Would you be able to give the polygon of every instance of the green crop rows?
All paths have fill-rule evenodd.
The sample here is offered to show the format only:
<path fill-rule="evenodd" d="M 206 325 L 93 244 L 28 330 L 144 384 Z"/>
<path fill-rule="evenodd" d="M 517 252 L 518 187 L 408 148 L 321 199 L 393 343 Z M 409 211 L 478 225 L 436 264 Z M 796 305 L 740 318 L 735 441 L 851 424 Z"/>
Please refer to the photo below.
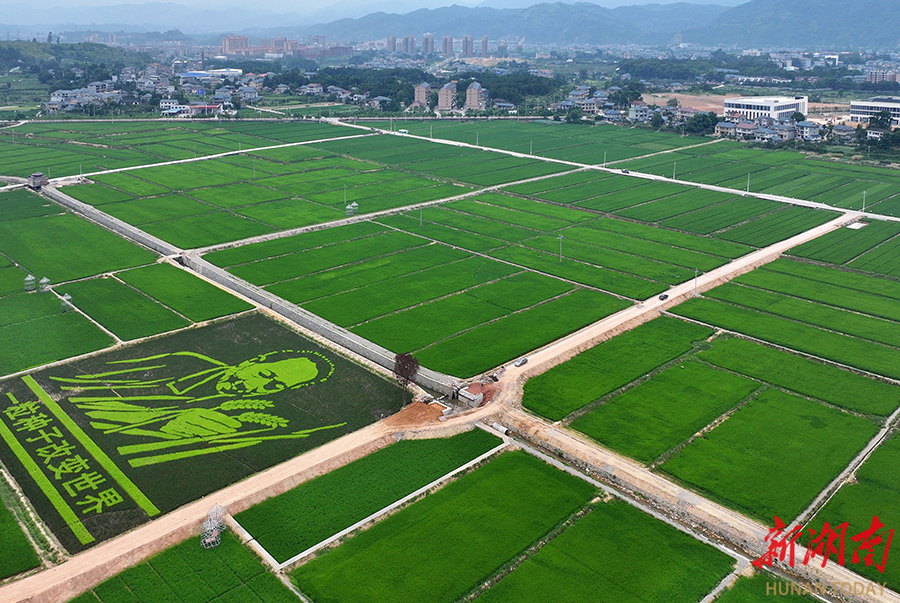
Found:
<path fill-rule="evenodd" d="M 96 184 L 67 187 L 66 191 L 80 200 L 100 207 L 103 211 L 183 248 L 201 247 L 285 229 L 341 219 L 347 203 L 358 202 L 361 214 L 455 195 L 468 190 L 423 177 L 412 176 L 371 163 L 347 160 L 327 152 L 304 147 L 273 150 L 254 155 L 250 162 L 242 155 L 182 164 L 146 168 L 94 177 Z"/>
<path fill-rule="evenodd" d="M 0 536 L 3 540 L 3 552 L 0 556 L 0 579 L 4 579 L 39 566 L 41 562 L 33 547 L 13 513 L 0 501 Z"/>
<path fill-rule="evenodd" d="M 113 278 L 98 278 L 68 283 L 56 288 L 62 294 L 69 294 L 72 298 L 72 303 L 121 339 L 126 340 L 136 339 L 180 328 L 189 325 L 189 321 L 167 309 L 118 280 Z"/>
<path fill-rule="evenodd" d="M 811 326 L 786 320 L 779 317 L 707 299 L 692 299 L 674 309 L 676 314 L 711 324 L 802 352 L 889 377 L 900 378 L 900 350 Z"/>
<path fill-rule="evenodd" d="M 900 286 L 894 281 L 869 277 L 851 272 L 780 259 L 766 267 L 741 276 L 734 282 L 708 292 L 709 299 L 690 300 L 675 309 L 675 313 L 816 356 L 889 377 L 898 377 L 897 360 L 900 354 L 896 345 L 900 315 L 896 309 L 896 301 L 900 296 Z"/>
<path fill-rule="evenodd" d="M 776 515 L 789 520 L 795 518 L 840 471 L 878 430 L 872 422 L 775 390 L 767 390 L 743 407 L 704 437 L 696 439 L 662 466 L 663 471 L 699 489 L 713 498 L 767 523 Z"/>
<path fill-rule="evenodd" d="M 161 263 L 121 272 L 116 275 L 121 280 L 189 319 L 198 322 L 220 317 L 250 309 L 252 306 L 229 293 L 199 278 L 184 270 L 179 269 L 169 264 Z"/>
<path fill-rule="evenodd" d="M 762 380 L 774 385 L 854 411 L 886 417 L 900 405 L 900 388 L 874 379 L 850 372 L 737 338 L 717 340 L 713 348 L 698 353 L 698 358 L 714 365 Z"/>
<path fill-rule="evenodd" d="M 29 273 L 39 279 L 46 276 L 52 283 L 85 277 L 152 262 L 154 255 L 129 243 L 93 224 L 66 213 L 57 205 L 28 191 L 19 190 L 0 193 L 0 208 L 4 209 L 0 224 L 0 315 L 0 376 L 106 347 L 113 342 L 108 335 L 77 312 L 63 312 L 60 302 L 52 293 L 24 293 L 24 279 Z M 104 303 L 116 303 L 110 299 Z"/>
<path fill-rule="evenodd" d="M 692 602 L 700 600 L 731 570 L 734 561 L 724 554 L 641 512 L 621 500 L 602 504 L 595 504 L 589 513 L 560 535 L 552 540 L 478 599 L 486 602 L 537 603 L 547 601 L 550 592 L 554 601 L 616 601 L 622 603 L 642 603 L 647 601 Z M 646 543 L 653 543 L 653 556 L 646 556 Z"/>
<path fill-rule="evenodd" d="M 62 125 L 54 124 L 29 123 L 5 130 L 0 138 L 0 160 L 5 175 L 24 177 L 37 170 L 41 170 L 53 177 L 142 165 L 251 148 L 271 146 L 286 143 L 359 134 L 353 130 L 315 123 L 288 122 L 275 124 L 235 123 L 185 123 L 176 125 L 158 122 L 81 122 Z M 75 146 L 68 141 L 87 143 Z"/>
<path fill-rule="evenodd" d="M 655 368 L 691 350 L 693 341 L 704 339 L 713 333 L 710 329 L 668 318 L 660 318 L 627 332 L 582 353 L 570 360 L 528 381 L 525 387 L 523 406 L 553 420 L 560 419 L 574 411 L 646 374 Z"/>
<path fill-rule="evenodd" d="M 865 269 L 865 264 L 872 259 L 881 254 L 877 252 L 871 254 L 867 253 L 874 248 L 879 248 L 900 233 L 900 223 L 874 221 L 860 229 L 844 228 L 834 231 L 792 249 L 788 253 L 801 257 L 836 264 L 846 264 L 859 257 L 860 268 Z M 871 270 L 876 273 L 880 270 Z"/>
<path fill-rule="evenodd" d="M 422 487 L 500 444 L 499 439 L 478 429 L 447 439 L 402 441 L 308 482 L 237 515 L 236 519 L 273 557 L 282 562 Z"/>
<path fill-rule="evenodd" d="M 864 559 L 867 553 L 861 552 L 860 562 L 856 564 L 851 563 L 852 557 L 849 550 L 859 545 L 850 542 L 851 537 L 871 527 L 873 516 L 877 516 L 881 523 L 891 530 L 900 522 L 900 511 L 896 503 L 900 491 L 898 484 L 900 461 L 900 438 L 895 434 L 881 445 L 856 472 L 857 482 L 844 484 L 834 497 L 824 506 L 808 524 L 811 528 L 820 529 L 825 521 L 836 527 L 845 522 L 850 522 L 847 531 L 848 549 L 846 566 L 863 576 L 879 583 L 887 582 L 887 587 L 896 591 L 900 585 L 900 565 L 889 557 L 885 563 L 884 555 L 890 550 L 885 548 L 887 534 L 883 528 L 878 532 L 884 536 L 880 545 L 873 547 L 872 564 L 867 567 Z M 874 564 L 885 567 L 883 574 Z"/>
<path fill-rule="evenodd" d="M 218 547 L 211 549 L 202 549 L 198 538 L 193 537 L 113 577 L 73 600 L 69 603 L 157 603 L 163 601 L 190 603 L 232 602 L 237 603 L 293 603 L 297 598 L 279 579 L 267 571 L 254 553 L 242 546 L 236 537 L 226 530 Z"/>
<path fill-rule="evenodd" d="M 547 532 L 561 520 L 585 504 L 594 491 L 592 486 L 520 451 L 507 453 L 413 505 L 391 516 L 332 550 L 293 571 L 290 578 L 301 590 L 317 600 L 344 601 L 454 601 Z M 465 563 L 435 563 L 439 559 L 465 559 Z"/>
<path fill-rule="evenodd" d="M 148 263 L 155 259 L 152 254 L 129 243 L 95 225 L 68 214 L 48 216 L 22 220 L 0 222 L 0 253 L 14 260 L 24 269 L 39 278 L 46 276 L 53 282 L 75 279 Z"/>
<path fill-rule="evenodd" d="M 646 463 L 650 462 L 703 428 L 751 394 L 760 385 L 756 382 L 718 371 L 692 361 L 674 366 L 575 420 L 571 425 L 606 446 Z"/>
<path fill-rule="evenodd" d="M 547 276 L 540 275 L 414 236 L 418 229 L 409 223 L 408 233 L 368 224 L 358 224 L 212 253 L 209 258 L 229 271 L 396 352 L 413 352 L 431 369 L 467 376 L 487 370 L 627 306 L 627 302 Z M 498 236 L 529 237 L 538 233 L 510 221 L 534 227 L 567 225 L 575 219 L 573 214 L 558 210 L 555 217 L 479 202 L 466 202 L 457 209 L 435 209 L 425 213 L 440 213 L 439 219 L 448 224 L 476 225 L 476 229 Z M 510 332 L 522 333 L 516 339 L 499 335 Z M 403 224 L 396 219 L 387 219 L 386 224 Z M 490 214 L 490 218 L 459 210 Z"/>
<path fill-rule="evenodd" d="M 552 121 L 522 122 L 498 121 L 494 122 L 456 123 L 452 121 L 437 122 L 425 121 L 417 123 L 408 121 L 403 124 L 413 134 L 474 144 L 476 140 L 480 145 L 552 158 L 588 163 L 601 164 L 605 156 L 607 161 L 614 161 L 665 150 L 696 144 L 699 139 L 690 137 L 684 138 L 674 135 L 631 130 L 603 125 L 593 128 L 572 127 Z"/>
<path fill-rule="evenodd" d="M 744 191 L 759 192 L 815 201 L 841 208 L 860 209 L 862 205 L 863 191 L 866 191 L 866 210 L 887 215 L 896 215 L 900 206 L 900 199 L 897 195 L 899 178 L 888 169 L 818 160 L 800 153 L 786 150 L 766 151 L 742 148 L 732 143 L 718 143 L 692 149 L 677 150 L 664 156 L 649 157 L 620 164 L 633 170 L 664 176 L 671 176 L 674 168 L 678 179 L 722 186 Z"/>
<path fill-rule="evenodd" d="M 112 344 L 114 340 L 79 313 L 73 312 L 63 313 L 59 300 L 50 293 L 42 294 L 34 292 L 13 294 L 0 299 L 0 375 L 5 375 L 55 361 L 104 348 Z"/>

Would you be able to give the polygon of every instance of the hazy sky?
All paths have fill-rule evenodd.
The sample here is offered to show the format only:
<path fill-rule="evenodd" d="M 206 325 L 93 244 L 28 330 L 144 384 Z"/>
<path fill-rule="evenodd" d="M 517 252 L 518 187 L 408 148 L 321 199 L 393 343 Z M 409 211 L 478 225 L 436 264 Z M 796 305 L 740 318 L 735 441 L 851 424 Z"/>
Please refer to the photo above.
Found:
<path fill-rule="evenodd" d="M 0 24 L 15 28 L 22 26 L 28 30 L 43 31 L 48 28 L 67 28 L 93 25 L 101 29 L 105 25 L 132 26 L 144 29 L 167 29 L 176 27 L 188 32 L 236 30 L 252 26 L 271 27 L 273 22 L 268 16 L 285 15 L 284 20 L 275 22 L 282 25 L 309 26 L 348 17 L 355 18 L 379 11 L 403 14 L 422 8 L 432 9 L 455 4 L 470 6 L 486 5 L 496 8 L 516 8 L 538 4 L 540 0 L 268 0 L 264 3 L 248 3 L 244 0 L 155 0 L 32 0 L 28 2 L 15 2 L 11 0 L 0 0 Z M 594 3 L 610 8 L 639 4 L 668 4 L 679 1 L 734 6 L 747 0 L 595 0 Z M 188 12 L 171 5 L 189 6 Z M 205 17 L 197 11 L 207 12 Z"/>
<path fill-rule="evenodd" d="M 264 3 L 252 5 L 254 11 L 311 13 L 326 10 L 332 7 L 353 7 L 363 14 L 386 9 L 392 12 L 406 12 L 420 8 L 432 8 L 456 4 L 466 6 L 476 6 L 482 4 L 493 6 L 527 6 L 541 2 L 552 2 L 561 0 L 349 0 L 269 0 Z M 220 0 L 214 3 L 204 0 L 34 0 L 25 3 L 19 3 L 12 0 L 0 0 L 0 21 L 7 11 L 17 12 L 16 8 L 21 7 L 25 10 L 42 10 L 60 7 L 70 10 L 79 6 L 88 6 L 95 7 L 134 4 L 149 4 L 158 1 L 184 5 L 199 9 L 218 10 L 228 7 L 247 7 L 245 0 Z M 609 8 L 639 4 L 668 4 L 681 1 L 698 4 L 736 5 L 747 0 L 562 0 L 570 3 L 576 1 L 589 1 Z"/>

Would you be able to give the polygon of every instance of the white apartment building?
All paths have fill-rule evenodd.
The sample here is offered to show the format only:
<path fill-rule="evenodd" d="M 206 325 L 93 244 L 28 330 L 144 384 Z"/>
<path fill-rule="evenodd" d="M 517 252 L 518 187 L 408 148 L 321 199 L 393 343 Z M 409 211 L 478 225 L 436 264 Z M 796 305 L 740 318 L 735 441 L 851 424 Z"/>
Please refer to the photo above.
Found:
<path fill-rule="evenodd" d="M 789 119 L 796 112 L 808 114 L 808 96 L 796 96 L 794 97 L 738 97 L 724 100 L 724 115 L 726 119 L 731 120 L 741 119 L 752 120 L 762 117 L 769 117 L 778 121 Z"/>
<path fill-rule="evenodd" d="M 867 123 L 870 117 L 877 114 L 882 111 L 888 111 L 891 115 L 891 124 L 894 126 L 900 125 L 900 98 L 896 97 L 877 97 L 865 100 L 851 101 L 850 106 L 851 121 L 859 123 Z"/>

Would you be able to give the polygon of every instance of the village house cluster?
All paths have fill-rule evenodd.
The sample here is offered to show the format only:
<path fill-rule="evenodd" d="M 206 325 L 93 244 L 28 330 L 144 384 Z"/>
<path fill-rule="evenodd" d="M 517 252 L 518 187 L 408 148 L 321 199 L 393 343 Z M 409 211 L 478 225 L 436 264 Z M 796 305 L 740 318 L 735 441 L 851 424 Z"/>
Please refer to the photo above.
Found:
<path fill-rule="evenodd" d="M 149 104 L 154 94 L 173 94 L 176 88 L 170 84 L 173 69 L 168 66 L 154 63 L 139 72 L 129 67 L 124 68 L 120 73 L 107 80 L 91 82 L 85 87 L 73 89 L 61 89 L 51 92 L 49 101 L 42 106 L 47 112 L 68 111 L 91 108 L 105 107 L 109 105 L 128 105 Z M 76 68 L 71 71 L 74 77 L 83 77 L 84 72 Z"/>
<path fill-rule="evenodd" d="M 704 112 L 691 107 L 674 106 L 652 107 L 640 100 L 632 101 L 624 106 L 618 105 L 611 100 L 614 94 L 623 90 L 618 86 L 592 91 L 590 86 L 580 85 L 571 90 L 566 99 L 551 107 L 551 110 L 566 111 L 576 108 L 580 109 L 585 117 L 592 118 L 597 121 L 604 121 L 615 123 L 626 121 L 640 123 L 649 123 L 657 113 L 664 123 L 681 123 L 698 114 Z"/>

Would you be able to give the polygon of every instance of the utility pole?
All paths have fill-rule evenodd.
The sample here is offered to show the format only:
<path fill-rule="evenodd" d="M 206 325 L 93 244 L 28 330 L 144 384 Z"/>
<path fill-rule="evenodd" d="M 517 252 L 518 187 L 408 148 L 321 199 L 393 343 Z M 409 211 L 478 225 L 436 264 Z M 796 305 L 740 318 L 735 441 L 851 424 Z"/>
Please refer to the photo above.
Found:
<path fill-rule="evenodd" d="M 677 161 L 673 162 L 673 174 L 672 178 L 673 180 L 676 179 L 676 171 Z"/>
<path fill-rule="evenodd" d="M 562 245 L 563 235 L 558 235 L 559 243 L 559 262 L 563 261 L 562 260 Z"/>
<path fill-rule="evenodd" d="M 862 207 L 862 211 L 865 212 L 866 195 L 867 191 L 863 191 Z"/>
<path fill-rule="evenodd" d="M 749 192 L 750 184 L 750 173 L 748 173 L 747 180 L 747 184 L 746 191 Z"/>

